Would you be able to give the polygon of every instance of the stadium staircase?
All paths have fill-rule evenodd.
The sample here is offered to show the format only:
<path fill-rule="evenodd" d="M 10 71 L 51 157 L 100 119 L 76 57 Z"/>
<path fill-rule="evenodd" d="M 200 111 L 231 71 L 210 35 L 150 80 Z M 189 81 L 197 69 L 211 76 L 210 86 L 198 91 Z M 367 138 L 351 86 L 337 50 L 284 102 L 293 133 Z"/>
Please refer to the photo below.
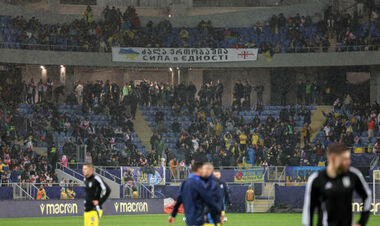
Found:
<path fill-rule="evenodd" d="M 34 148 L 33 146 L 33 151 L 36 152 L 37 155 L 45 156 L 46 158 L 47 154 L 47 147 L 41 147 L 35 146 Z M 20 145 L 21 148 L 24 144 L 24 141 L 22 140 L 18 140 L 20 141 L 16 141 L 15 144 Z"/>
<path fill-rule="evenodd" d="M 339 11 L 347 13 L 353 13 L 354 10 L 356 10 L 357 1 L 355 0 L 339 0 L 338 3 L 337 8 L 338 6 Z"/>
<path fill-rule="evenodd" d="M 311 119 L 311 124 L 312 132 L 311 139 L 309 140 L 313 141 L 318 135 L 323 127 L 324 122 L 325 124 L 326 119 L 323 114 L 323 113 L 327 114 L 333 110 L 333 107 L 331 106 L 316 106 L 315 109 L 312 114 Z M 302 134 L 301 136 L 301 147 L 304 144 Z"/>
<path fill-rule="evenodd" d="M 262 193 L 255 198 L 254 205 L 253 209 L 255 213 L 263 213 L 268 212 L 270 208 L 274 205 L 275 191 L 275 185 L 285 185 L 285 168 L 283 167 L 275 167 L 275 169 L 270 170 L 271 174 L 267 174 L 267 179 L 265 183 L 263 184 L 263 188 Z M 269 171 L 266 172 L 269 173 Z"/>
<path fill-rule="evenodd" d="M 336 36 L 334 34 L 334 36 L 329 38 L 330 48 L 329 46 L 328 52 L 334 52 L 336 51 L 336 47 L 338 44 L 336 40 Z"/>
<path fill-rule="evenodd" d="M 95 173 L 101 177 L 104 181 L 104 182 L 108 184 L 111 189 L 110 199 L 111 198 L 120 198 L 120 187 L 121 179 L 98 167 L 95 167 Z M 57 163 L 57 167 L 55 171 L 56 171 L 59 181 L 61 181 L 63 177 L 67 182 L 71 180 L 76 181 L 79 185 L 83 185 L 84 176 L 80 169 L 71 169 L 63 166 L 59 163 Z"/>
<path fill-rule="evenodd" d="M 62 164 L 58 163 L 57 164 L 55 171 L 57 174 L 58 180 L 60 181 L 63 179 L 68 182 L 69 180 L 74 181 L 80 185 L 83 185 L 84 175 L 80 172 L 74 170 L 63 166 Z"/>
<path fill-rule="evenodd" d="M 270 182 L 266 182 L 264 186 L 262 195 L 261 195 L 255 199 L 254 204 L 254 212 L 257 213 L 264 213 L 268 211 L 274 204 L 274 183 Z"/>
<path fill-rule="evenodd" d="M 136 133 L 141 140 L 141 142 L 145 147 L 146 150 L 151 150 L 150 138 L 151 138 L 153 134 L 152 130 L 149 126 L 149 125 L 143 116 L 140 110 L 138 109 L 137 108 L 134 124 L 134 128 Z"/>

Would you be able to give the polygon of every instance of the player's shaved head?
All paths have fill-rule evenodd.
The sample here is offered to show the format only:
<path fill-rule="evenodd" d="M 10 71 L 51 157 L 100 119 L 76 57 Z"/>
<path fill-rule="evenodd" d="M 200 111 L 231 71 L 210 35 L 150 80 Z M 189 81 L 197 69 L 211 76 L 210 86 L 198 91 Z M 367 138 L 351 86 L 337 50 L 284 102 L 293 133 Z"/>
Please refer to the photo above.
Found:
<path fill-rule="evenodd" d="M 93 168 L 95 166 L 91 163 L 86 163 L 82 166 L 90 167 L 88 168 Z"/>
<path fill-rule="evenodd" d="M 91 177 L 93 173 L 94 168 L 93 164 L 89 163 L 85 163 L 83 166 L 82 171 L 84 176 L 87 178 Z"/>

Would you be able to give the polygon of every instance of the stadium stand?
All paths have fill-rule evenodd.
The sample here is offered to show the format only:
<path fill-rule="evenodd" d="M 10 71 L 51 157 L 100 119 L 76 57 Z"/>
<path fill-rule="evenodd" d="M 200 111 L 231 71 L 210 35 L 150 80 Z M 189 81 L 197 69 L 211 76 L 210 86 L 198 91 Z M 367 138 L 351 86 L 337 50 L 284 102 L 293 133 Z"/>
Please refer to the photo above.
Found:
<path fill-rule="evenodd" d="M 376 125 L 373 133 L 368 132 L 366 118 L 371 117 L 377 125 L 379 106 L 353 104 L 348 96 L 343 103 L 337 100 L 334 106 L 334 111 L 327 114 L 325 126 L 311 143 L 301 144 L 301 134 L 305 125 L 310 124 L 311 116 L 315 107 L 311 105 L 275 106 L 252 105 L 243 101 L 252 91 L 251 87 L 238 82 L 235 86 L 235 100 L 232 106 L 223 106 L 219 100 L 223 87 L 219 82 L 205 83 L 198 92 L 193 84 L 173 86 L 146 81 L 136 84 L 132 81 L 125 84 L 122 89 L 117 84 L 107 81 L 89 82 L 85 84 L 77 83 L 73 92 L 67 96 L 65 105 L 52 105 L 62 91 L 62 87 L 48 88 L 48 82 L 35 85 L 33 80 L 17 89 L 9 90 L 10 94 L 20 92 L 18 104 L 8 101 L 11 105 L 3 106 L 2 128 L 8 135 L 3 139 L 2 159 L 9 164 L 9 172 L 17 166 L 26 167 L 32 181 L 35 170 L 28 170 L 29 164 L 36 165 L 43 175 L 47 169 L 54 170 L 56 162 L 61 161 L 61 156 L 65 155 L 69 164 L 89 158 L 96 164 L 114 166 L 122 164 L 133 166 L 157 165 L 162 156 L 166 159 L 169 167 L 171 160 L 190 164 L 193 159 L 213 162 L 215 166 L 229 166 L 324 165 L 325 148 L 332 142 L 343 142 L 354 150 L 354 165 L 360 166 L 369 165 L 373 157 L 373 149 L 379 147 L 374 137 L 380 136 Z M 137 105 L 154 133 L 150 141 L 152 150 L 148 150 L 135 132 L 132 120 L 137 109 Z M 21 151 L 23 158 L 18 159 L 15 154 Z M 85 148 L 90 156 L 83 156 Z M 306 93 L 302 99 L 308 99 Z M 38 92 L 40 85 L 42 92 Z M 198 93 L 199 99 L 194 97 Z"/>
<path fill-rule="evenodd" d="M 352 165 L 360 169 L 367 181 L 374 178 L 372 172 L 380 162 L 380 105 L 375 101 L 379 99 L 380 75 L 378 65 L 354 63 L 343 69 L 341 55 L 363 58 L 380 50 L 380 23 L 378 11 L 365 8 L 365 12 L 348 13 L 327 8 L 323 16 L 296 14 L 291 16 L 273 15 L 269 20 L 253 21 L 250 27 L 213 26 L 213 21 L 200 19 L 198 26 L 174 27 L 170 18 L 143 23 L 134 7 L 127 7 L 124 13 L 116 7 L 105 7 L 100 21 L 94 14 L 91 7 L 99 2 L 90 0 L 59 0 L 64 5 L 79 4 L 79 10 L 86 8 L 81 17 L 69 23 L 43 24 L 37 19 L 24 16 L 0 16 L 0 50 L 20 54 L 18 63 L 0 64 L 0 199 L 37 199 L 37 189 L 41 184 L 49 199 L 65 199 L 70 192 L 76 193 L 73 198 L 82 199 L 84 195 L 82 165 L 86 162 L 94 163 L 96 173 L 108 184 L 112 184 L 112 210 L 124 207 L 125 200 L 133 202 L 133 198 L 147 199 L 151 210 L 154 198 L 176 198 L 180 182 L 187 178 L 194 161 L 210 162 L 221 171 L 223 180 L 231 187 L 232 206 L 227 207 L 228 212 L 244 212 L 247 204 L 252 204 L 252 212 L 267 212 L 273 205 L 281 206 L 277 200 L 285 199 L 285 203 L 296 203 L 292 208 L 301 208 L 305 184 L 310 174 L 325 167 L 327 147 L 332 143 L 344 143 L 351 151 Z M 162 63 L 115 61 L 110 54 L 112 47 L 181 48 L 256 48 L 261 55 L 255 61 L 182 63 L 174 62 Z M 91 66 L 74 63 L 44 60 L 39 66 L 22 62 L 24 52 L 32 53 L 60 54 L 77 55 L 98 63 L 94 58 L 100 56 L 115 67 Z M 314 52 L 321 52 L 322 56 L 330 55 L 336 62 L 328 62 L 320 65 L 307 61 L 309 55 L 320 56 Z M 270 62 L 274 54 L 290 58 L 284 63 Z M 246 199 L 244 195 L 248 191 L 255 195 L 254 201 Z M 299 66 L 291 65 L 295 58 L 305 62 Z M 256 61 L 264 61 L 266 57 L 267 66 L 258 66 Z M 284 193 L 289 192 L 296 200 Z"/>
<path fill-rule="evenodd" d="M 119 9 L 106 7 L 103 12 L 104 21 L 93 21 L 91 8 L 89 5 L 83 13 L 83 18 L 68 24 L 42 24 L 35 18 L 27 20 L 22 16 L 13 17 L 5 16 L 0 17 L 2 48 L 9 48 L 36 49 L 63 51 L 82 51 L 109 52 L 112 46 L 131 47 L 184 47 L 195 48 L 199 47 L 222 48 L 259 48 L 260 54 L 268 51 L 272 54 L 276 53 L 311 52 L 329 51 L 332 38 L 336 44 L 332 47 L 331 51 L 377 51 L 380 43 L 379 13 L 374 13 L 369 16 L 361 15 L 340 14 L 330 8 L 325 11 L 324 18 L 298 14 L 288 18 L 283 15 L 273 15 L 269 21 L 258 21 L 250 27 L 228 28 L 214 27 L 211 21 L 200 21 L 197 27 L 172 27 L 170 21 L 164 20 L 157 23 L 150 21 L 143 28 L 134 7 L 128 7 L 123 14 Z"/>

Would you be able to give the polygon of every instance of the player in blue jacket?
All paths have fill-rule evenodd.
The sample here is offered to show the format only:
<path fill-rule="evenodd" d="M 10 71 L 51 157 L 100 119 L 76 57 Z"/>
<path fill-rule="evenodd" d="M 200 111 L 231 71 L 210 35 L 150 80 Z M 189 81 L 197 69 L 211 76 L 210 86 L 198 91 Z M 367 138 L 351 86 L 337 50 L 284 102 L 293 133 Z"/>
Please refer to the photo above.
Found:
<path fill-rule="evenodd" d="M 221 214 L 221 220 L 227 221 L 226 220 L 225 213 L 225 209 L 226 203 L 230 204 L 231 202 L 229 194 L 229 192 L 227 184 L 226 184 L 220 180 L 221 176 L 220 170 L 216 169 L 215 169 L 213 173 L 213 175 L 210 175 L 207 181 L 208 187 L 212 192 L 213 193 L 213 197 L 215 201 L 220 207 L 222 209 Z M 206 209 L 205 213 L 206 213 L 207 218 L 205 226 L 220 225 L 214 222 L 213 218 L 210 212 Z"/>
<path fill-rule="evenodd" d="M 171 215 L 169 218 L 169 224 L 173 223 L 178 212 L 178 209 L 181 203 L 183 203 L 185 211 L 186 223 L 189 226 L 202 226 L 204 223 L 204 210 L 207 205 L 210 212 L 213 217 L 214 222 L 220 222 L 220 218 L 221 208 L 219 204 L 215 200 L 211 191 L 207 189 L 206 183 L 202 178 L 203 175 L 202 168 L 204 164 L 197 161 L 192 167 L 193 172 L 186 181 L 182 183 L 180 191 L 180 195 L 178 196 L 176 205 L 174 207 Z"/>

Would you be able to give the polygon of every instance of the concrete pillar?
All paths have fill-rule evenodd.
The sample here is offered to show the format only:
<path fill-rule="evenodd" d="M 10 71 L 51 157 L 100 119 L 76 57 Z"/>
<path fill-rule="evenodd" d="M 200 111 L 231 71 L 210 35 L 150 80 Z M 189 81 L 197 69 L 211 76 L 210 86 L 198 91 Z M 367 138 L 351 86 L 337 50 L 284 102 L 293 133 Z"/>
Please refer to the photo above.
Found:
<path fill-rule="evenodd" d="M 184 83 L 188 84 L 189 80 L 189 72 L 188 68 L 180 68 L 176 71 L 178 72 L 179 82 L 180 83 L 184 82 Z"/>
<path fill-rule="evenodd" d="M 203 69 L 188 69 L 188 83 L 192 82 L 196 87 L 197 91 L 199 91 L 203 83 Z M 196 96 L 198 97 L 197 94 Z"/>
<path fill-rule="evenodd" d="M 42 66 L 40 67 L 41 71 L 41 75 L 40 80 L 41 78 L 43 82 L 46 82 L 47 80 L 48 75 L 48 71 L 47 71 L 46 67 Z M 36 82 L 40 81 L 38 80 L 36 81 L 34 82 Z"/>
<path fill-rule="evenodd" d="M 60 72 L 61 83 L 62 82 L 64 78 L 65 90 L 66 95 L 70 94 L 73 90 L 74 86 L 74 67 L 72 66 L 68 66 L 64 67 L 63 65 L 60 70 L 61 74 Z"/>
<path fill-rule="evenodd" d="M 55 13 L 53 12 L 58 12 L 58 11 L 60 7 L 60 1 L 58 0 L 48 0 L 48 9 L 49 11 Z"/>
<path fill-rule="evenodd" d="M 167 2 L 169 11 L 172 16 L 178 16 L 178 17 L 187 15 L 186 14 L 188 9 L 192 7 L 193 3 L 193 1 L 191 0 L 172 0 Z"/>
<path fill-rule="evenodd" d="M 371 103 L 378 102 L 376 103 L 380 103 L 380 70 L 378 69 L 376 70 L 371 70 L 370 79 L 370 99 Z"/>

